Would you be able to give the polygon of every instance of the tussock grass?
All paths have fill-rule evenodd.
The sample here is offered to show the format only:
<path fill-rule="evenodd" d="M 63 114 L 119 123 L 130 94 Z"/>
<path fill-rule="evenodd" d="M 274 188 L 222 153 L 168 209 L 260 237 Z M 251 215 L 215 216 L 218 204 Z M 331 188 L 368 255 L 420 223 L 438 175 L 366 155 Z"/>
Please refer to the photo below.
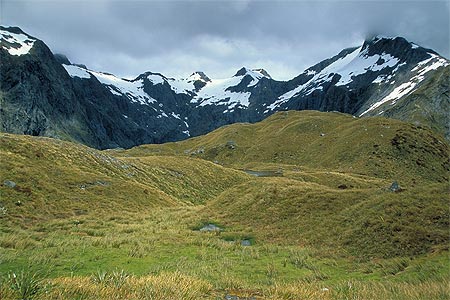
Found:
<path fill-rule="evenodd" d="M 449 240 L 448 181 L 448 142 L 425 129 L 396 121 L 377 118 L 356 119 L 342 114 L 307 112 L 282 112 L 258 124 L 238 124 L 227 126 L 207 135 L 176 143 L 140 146 L 126 151 L 111 150 L 102 152 L 79 145 L 45 138 L 0 134 L 0 299 L 14 299 L 19 297 L 7 274 L 23 274 L 23 284 L 39 269 L 47 275 L 38 278 L 32 299 L 224 299 L 227 295 L 259 299 L 443 299 L 449 294 L 448 251 Z M 202 226 L 210 223 L 223 229 L 215 232 L 199 232 Z M 269 177 L 251 177 L 244 170 L 264 171 Z M 396 193 L 389 190 L 392 181 L 398 181 L 402 189 Z M 5 180 L 13 181 L 17 185 L 2 184 Z"/>
<path fill-rule="evenodd" d="M 321 284 L 306 284 L 302 282 L 294 284 L 276 286 L 270 289 L 265 292 L 264 299 L 290 300 L 297 299 L 346 299 L 351 300 L 364 299 L 371 300 L 382 299 L 403 300 L 412 299 L 416 300 L 431 299 L 446 299 L 450 293 L 450 289 L 447 283 L 424 283 L 417 285 L 409 283 L 372 282 L 371 282 L 346 281 L 348 282 L 341 282 L 333 286 Z"/>
<path fill-rule="evenodd" d="M 341 173 L 352 173 L 392 180 L 402 179 L 403 185 L 413 185 L 423 181 L 432 182 L 447 182 L 449 167 L 448 159 L 449 153 L 448 143 L 442 136 L 438 136 L 428 129 L 395 120 L 376 117 L 372 118 L 357 118 L 339 113 L 323 113 L 312 111 L 291 111 L 287 112 L 279 112 L 256 124 L 235 124 L 223 127 L 208 134 L 181 142 L 158 145 L 143 145 L 121 152 L 116 155 L 145 156 L 152 155 L 183 155 L 198 157 L 238 168 L 250 163 L 261 163 L 284 164 L 316 169 L 337 171 Z M 232 148 L 227 146 L 231 140 L 236 147 Z"/>
<path fill-rule="evenodd" d="M 312 183 L 301 183 L 287 178 L 263 178 L 251 181 L 230 189 L 209 203 L 203 213 L 227 226 L 250 228 L 257 238 L 272 242 L 330 248 L 337 252 L 345 253 L 349 252 L 353 255 L 365 258 L 416 255 L 426 253 L 436 246 L 448 244 L 448 200 L 446 195 L 447 185 L 437 184 L 413 189 L 399 193 L 394 193 L 381 188 L 365 189 L 334 189 Z"/>
<path fill-rule="evenodd" d="M 118 286 L 115 281 L 96 282 L 87 277 L 62 277 L 51 281 L 52 288 L 44 297 L 36 299 L 174 299 L 193 299 L 203 299 L 207 293 L 211 291 L 211 285 L 205 281 L 188 276 L 178 272 L 173 273 L 163 273 L 157 276 L 153 276 L 149 275 L 140 277 L 131 276 L 124 278 Z"/>

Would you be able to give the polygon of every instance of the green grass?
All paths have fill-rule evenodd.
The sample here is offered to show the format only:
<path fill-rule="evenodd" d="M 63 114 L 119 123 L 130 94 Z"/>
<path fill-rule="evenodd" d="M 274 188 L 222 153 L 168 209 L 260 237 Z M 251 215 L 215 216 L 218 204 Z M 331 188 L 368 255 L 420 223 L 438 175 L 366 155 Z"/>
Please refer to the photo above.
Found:
<path fill-rule="evenodd" d="M 418 291 L 418 287 L 427 288 L 434 284 L 437 289 L 446 290 L 448 276 L 445 264 L 448 260 L 448 251 L 405 258 L 361 260 L 351 256 L 344 257 L 329 252 L 323 253 L 317 248 L 263 242 L 257 239 L 252 246 L 245 247 L 236 242 L 227 241 L 222 235 L 233 232 L 230 226 L 220 235 L 195 231 L 189 228 L 200 208 L 192 207 L 187 209 L 183 208 L 163 209 L 151 213 L 144 219 L 132 215 L 113 218 L 103 226 L 111 228 L 107 234 L 79 234 L 88 231 L 101 232 L 102 228 L 94 222 L 87 222 L 59 233 L 47 232 L 36 241 L 37 233 L 32 232 L 31 236 L 14 232 L 6 235 L 34 240 L 33 248 L 13 248 L 2 252 L 0 273 L 5 276 L 10 272 L 28 272 L 33 275 L 36 270 L 49 274 L 43 284 L 50 293 L 61 293 L 64 299 L 71 299 L 74 293 L 86 293 L 88 299 L 100 298 L 107 299 L 111 293 L 118 296 L 130 292 L 139 292 L 142 287 L 138 282 L 149 277 L 155 279 L 174 274 L 198 281 L 207 287 L 208 298 L 229 293 L 248 293 L 270 299 L 291 299 L 278 297 L 292 293 L 321 293 L 321 288 L 326 287 L 334 292 L 332 299 L 341 299 L 342 289 L 348 281 L 360 289 L 356 294 L 397 286 L 400 290 L 406 287 L 416 293 L 434 293 L 435 291 Z M 106 277 L 103 284 L 94 283 L 99 273 L 114 274 L 123 287 L 118 288 Z M 120 279 L 120 272 L 130 277 Z M 3 287 L 7 293 L 13 293 L 10 289 Z M 41 294 L 38 299 L 49 299 Z M 145 299 L 143 293 L 139 299 Z M 79 287 L 78 282 L 85 282 Z"/>
<path fill-rule="evenodd" d="M 382 118 L 357 118 L 339 113 L 322 113 L 310 111 L 291 111 L 276 113 L 263 121 L 255 124 L 235 124 L 223 127 L 205 135 L 180 142 L 157 145 L 143 145 L 124 151 L 117 151 L 116 155 L 140 156 L 161 155 L 194 156 L 236 168 L 242 168 L 247 165 L 260 163 L 318 170 L 323 170 L 376 177 L 380 179 L 401 180 L 403 185 L 410 186 L 423 182 L 447 182 L 449 167 L 448 159 L 449 153 L 448 142 L 428 129 L 395 120 Z M 226 145 L 232 140 L 236 146 L 232 149 Z"/>
<path fill-rule="evenodd" d="M 236 124 L 222 128 L 205 136 L 163 145 L 147 145 L 124 151 L 98 151 L 80 145 L 45 138 L 0 134 L 0 279 L 0 299 L 16 299 L 29 285 L 32 299 L 222 299 L 227 295 L 265 299 L 443 299 L 449 294 L 449 239 L 448 180 L 448 142 L 424 129 L 399 122 L 376 118 L 358 119 L 335 113 L 290 112 L 277 114 L 258 124 Z M 272 171 L 277 177 L 253 177 L 241 170 Z M 223 228 L 221 232 L 199 232 L 202 226 L 211 223 Z M 403 191 L 393 192 L 388 189 L 394 180 L 400 183 Z M 21 274 L 15 285 L 8 274 Z M 15 188 L 3 183 L 7 180 L 16 182 Z M 234 141 L 235 149 L 226 146 L 229 140 Z M 250 240 L 251 246 L 242 246 L 242 240 Z"/>
<path fill-rule="evenodd" d="M 389 192 L 388 185 L 384 188 L 347 189 L 331 188 L 313 183 L 306 183 L 284 178 L 260 178 L 231 188 L 206 205 L 203 213 L 227 226 L 235 226 L 251 232 L 264 241 L 289 244 L 297 244 L 332 249 L 353 255 L 367 258 L 417 255 L 426 253 L 437 247 L 446 247 L 448 240 L 448 225 L 449 215 L 448 208 L 447 185 L 441 184 L 423 186 L 397 193 Z"/>

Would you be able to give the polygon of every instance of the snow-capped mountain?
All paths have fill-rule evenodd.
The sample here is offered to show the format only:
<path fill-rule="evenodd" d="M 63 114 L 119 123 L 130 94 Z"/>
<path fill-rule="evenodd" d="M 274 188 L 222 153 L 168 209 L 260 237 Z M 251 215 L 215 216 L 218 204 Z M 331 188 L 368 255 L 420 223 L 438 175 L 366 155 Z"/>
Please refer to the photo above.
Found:
<path fill-rule="evenodd" d="M 431 50 L 423 48 L 400 37 L 386 37 L 378 36 L 364 42 L 361 46 L 345 49 L 338 54 L 311 67 L 290 81 L 276 81 L 263 69 L 242 68 L 228 78 L 214 79 L 199 71 L 192 73 L 188 78 L 175 79 L 159 73 L 146 72 L 131 80 L 120 78 L 114 75 L 90 69 L 83 65 L 73 64 L 63 55 L 53 54 L 43 42 L 14 27 L 0 27 L 1 46 L 0 53 L 0 71 L 1 105 L 0 112 L 1 130 L 8 132 L 53 136 L 77 140 L 97 148 L 128 147 L 144 143 L 156 143 L 179 140 L 206 133 L 220 126 L 236 122 L 256 122 L 279 110 L 296 109 L 311 109 L 325 111 L 338 111 L 364 117 L 376 115 L 391 117 L 426 125 L 450 137 L 446 113 L 449 108 L 449 61 Z"/>
<path fill-rule="evenodd" d="M 449 61 L 431 50 L 423 48 L 402 38 L 382 37 L 378 36 L 366 42 L 360 47 L 346 49 L 336 56 L 306 70 L 294 80 L 300 81 L 296 87 L 279 96 L 276 101 L 270 104 L 265 111 L 266 113 L 273 110 L 292 108 L 300 109 L 312 101 L 316 103 L 314 109 L 327 110 L 337 110 L 351 113 L 357 116 L 374 115 L 381 115 L 400 99 L 414 92 L 428 78 L 427 73 L 449 65 Z M 332 98 L 331 106 L 327 99 L 330 94 Z"/>
<path fill-rule="evenodd" d="M 24 33 L 17 28 L 8 28 L 8 30 L 1 29 L 0 31 L 2 43 L 2 49 L 5 49 L 10 55 L 19 56 L 23 55 L 28 54 L 33 47 L 34 43 L 36 39 Z"/>
<path fill-rule="evenodd" d="M 189 102 L 198 106 L 203 106 L 212 105 L 227 106 L 224 112 L 233 111 L 234 107 L 248 108 L 249 104 L 249 98 L 251 94 L 251 88 L 258 84 L 259 80 L 264 77 L 271 79 L 270 75 L 263 69 L 256 69 L 252 70 L 244 67 L 238 71 L 235 75 L 229 78 L 221 79 L 211 79 L 202 72 L 195 72 L 187 78 L 178 79 L 168 78 L 161 74 L 148 72 L 141 75 L 133 80 L 129 80 L 117 77 L 111 74 L 94 71 L 75 65 L 62 64 L 71 77 L 77 77 L 81 79 L 89 79 L 93 77 L 103 84 L 112 94 L 128 98 L 132 102 L 139 103 L 145 105 L 152 105 L 158 101 L 151 97 L 151 91 L 147 92 L 143 91 L 147 85 L 158 86 L 156 85 L 168 86 L 176 94 L 184 94 L 193 97 Z"/>
<path fill-rule="evenodd" d="M 248 108 L 249 104 L 249 100 L 251 93 L 251 88 L 258 84 L 260 79 L 264 77 L 269 78 L 271 77 L 262 69 L 257 69 L 253 70 L 243 67 L 233 77 L 224 79 L 213 79 L 206 83 L 196 94 L 190 102 L 193 103 L 197 106 L 216 105 L 227 106 L 223 113 L 232 112 L 236 107 L 243 108 Z"/>

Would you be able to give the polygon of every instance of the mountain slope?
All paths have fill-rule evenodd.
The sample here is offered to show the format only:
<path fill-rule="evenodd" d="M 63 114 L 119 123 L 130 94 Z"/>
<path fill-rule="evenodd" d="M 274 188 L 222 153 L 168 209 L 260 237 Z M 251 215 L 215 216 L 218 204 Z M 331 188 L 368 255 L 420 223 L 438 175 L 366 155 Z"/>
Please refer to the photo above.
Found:
<path fill-rule="evenodd" d="M 448 61 L 431 50 L 420 47 L 401 38 L 375 37 L 374 39 L 367 41 L 359 48 L 349 48 L 334 57 L 306 70 L 305 72 L 295 79 L 299 84 L 296 88 L 278 97 L 277 101 L 270 105 L 266 111 L 273 110 L 277 108 L 300 109 L 335 110 L 360 116 L 381 115 L 399 99 L 410 94 L 428 80 L 427 73 L 449 65 Z"/>
<path fill-rule="evenodd" d="M 253 124 L 235 124 L 223 127 L 204 136 L 192 138 L 185 141 L 160 145 L 144 145 L 125 151 L 121 155 L 151 155 L 155 153 L 171 155 L 189 155 L 215 161 L 221 164 L 242 167 L 261 164 L 271 164 L 275 169 L 284 165 L 293 165 L 299 168 L 330 169 L 394 180 L 400 178 L 407 183 L 413 185 L 418 181 L 447 182 L 449 167 L 448 161 L 449 149 L 446 140 L 434 134 L 428 129 L 395 120 L 378 117 L 370 118 L 356 118 L 342 113 L 323 113 L 312 111 L 289 111 L 279 112 L 261 122 Z"/>
<path fill-rule="evenodd" d="M 1 76 L 0 119 L 2 131 L 34 135 L 42 135 L 73 139 L 88 143 L 94 139 L 93 134 L 86 125 L 86 118 L 83 105 L 73 99 L 76 98 L 70 78 L 59 63 L 54 59 L 52 54 L 44 43 L 24 33 L 19 28 L 10 28 L 7 32 L 2 28 L 0 33 L 2 37 L 2 47 L 0 51 L 0 72 Z"/>
<path fill-rule="evenodd" d="M 345 49 L 335 56 L 310 67 L 298 76 L 288 81 L 276 81 L 263 69 L 241 68 L 232 78 L 212 79 L 202 72 L 195 72 L 185 79 L 174 79 L 159 73 L 146 72 L 131 80 L 120 78 L 113 75 L 88 69 L 86 66 L 72 63 L 63 55 L 53 55 L 43 42 L 24 33 L 17 27 L 0 27 L 1 41 L 0 120 L 1 130 L 5 132 L 49 136 L 78 141 L 100 149 L 120 147 L 127 148 L 144 143 L 160 143 L 180 140 L 204 134 L 224 125 L 240 122 L 258 122 L 280 110 L 301 110 L 338 111 L 359 116 L 381 115 L 427 126 L 446 136 L 450 137 L 447 117 L 445 112 L 449 105 L 448 75 L 449 61 L 431 50 L 423 48 L 400 37 L 375 37 L 359 47 Z"/>
<path fill-rule="evenodd" d="M 450 89 L 449 85 L 450 71 L 450 65 L 443 68 L 440 68 L 431 76 L 412 92 L 396 101 L 395 105 L 384 105 L 385 112 L 380 113 L 384 116 L 401 120 L 412 122 L 417 125 L 421 124 L 430 126 L 435 131 L 445 136 L 447 140 L 450 140 L 450 122 L 448 113 L 450 110 Z M 375 110 L 367 115 L 372 115 L 376 113 Z"/>

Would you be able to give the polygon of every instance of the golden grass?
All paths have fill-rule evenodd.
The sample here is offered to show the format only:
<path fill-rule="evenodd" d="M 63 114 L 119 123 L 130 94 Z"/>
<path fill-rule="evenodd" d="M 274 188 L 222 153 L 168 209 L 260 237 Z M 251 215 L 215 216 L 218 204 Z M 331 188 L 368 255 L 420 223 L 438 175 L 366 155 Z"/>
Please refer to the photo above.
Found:
<path fill-rule="evenodd" d="M 390 180 L 401 180 L 403 184 L 413 185 L 420 181 L 437 182 L 447 182 L 449 167 L 448 159 L 450 152 L 447 140 L 427 129 L 399 121 L 382 118 L 355 118 L 349 115 L 337 113 L 324 113 L 309 111 L 290 111 L 276 113 L 263 121 L 255 124 L 236 124 L 225 126 L 203 136 L 193 138 L 180 142 L 157 145 L 142 145 L 129 150 L 115 152 L 120 156 L 177 155 L 198 157 L 236 168 L 241 168 L 248 163 L 265 163 L 291 165 L 303 168 L 329 170 L 345 173 L 360 174 Z"/>
<path fill-rule="evenodd" d="M 382 118 L 357 119 L 343 114 L 308 112 L 281 112 L 258 124 L 236 124 L 224 127 L 205 136 L 163 145 L 145 145 L 125 151 L 99 151 L 80 145 L 45 138 L 0 134 L 0 205 L 4 210 L 0 210 L 0 299 L 18 298 L 5 279 L 8 271 L 44 269 L 50 272 L 43 280 L 37 299 L 223 299 L 227 295 L 259 299 L 447 299 L 449 278 L 444 265 L 448 254 L 448 165 L 449 147 L 447 142 L 426 129 Z M 195 230 L 208 223 L 213 223 L 225 229 L 219 233 L 202 233 Z M 241 170 L 275 171 L 279 177 L 252 177 Z M 389 186 L 396 179 L 404 190 L 396 193 L 389 191 Z M 112 275 L 104 280 L 95 278 L 97 271 Z M 7 179 L 18 184 L 13 188 L 1 183 Z M 243 238 L 252 242 L 252 246 L 241 246 Z"/>
<path fill-rule="evenodd" d="M 387 299 L 406 300 L 447 300 L 450 293 L 450 285 L 446 282 L 401 283 L 391 282 L 376 282 L 342 281 L 334 284 L 299 282 L 290 284 L 276 283 L 269 287 L 259 290 L 244 288 L 238 283 L 229 284 L 230 288 L 223 290 L 217 290 L 207 281 L 177 272 L 167 272 L 157 275 L 152 275 L 137 277 L 131 275 L 118 283 L 113 281 L 97 282 L 91 277 L 61 277 L 43 282 L 42 289 L 32 299 L 100 299 L 134 299 L 171 300 L 226 299 L 226 297 L 238 297 L 242 299 L 298 300 L 296 299 L 315 300 L 319 299 L 328 300 L 357 299 L 372 300 L 383 300 Z M 3 299 L 17 299 L 17 294 L 0 286 L 0 294 Z"/>

